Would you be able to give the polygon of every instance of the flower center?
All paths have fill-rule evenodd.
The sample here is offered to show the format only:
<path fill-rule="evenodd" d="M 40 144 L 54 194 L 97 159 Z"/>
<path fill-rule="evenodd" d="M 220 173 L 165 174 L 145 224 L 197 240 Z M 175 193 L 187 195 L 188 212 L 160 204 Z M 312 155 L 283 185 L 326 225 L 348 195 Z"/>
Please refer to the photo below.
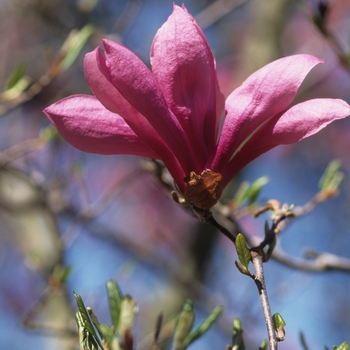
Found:
<path fill-rule="evenodd" d="M 192 171 L 189 176 L 185 176 L 184 180 L 187 184 L 187 186 L 184 195 L 186 202 L 200 209 L 207 210 L 214 206 L 220 197 L 222 192 L 222 175 L 214 172 L 208 169 L 206 169 L 199 175 Z"/>

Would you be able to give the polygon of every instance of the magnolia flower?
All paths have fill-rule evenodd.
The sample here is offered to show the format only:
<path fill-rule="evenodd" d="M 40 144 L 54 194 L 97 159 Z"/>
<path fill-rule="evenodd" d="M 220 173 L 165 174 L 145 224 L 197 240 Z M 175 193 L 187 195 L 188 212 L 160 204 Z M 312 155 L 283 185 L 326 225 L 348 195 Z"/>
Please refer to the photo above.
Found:
<path fill-rule="evenodd" d="M 303 54 L 286 57 L 270 63 L 253 74 L 225 100 L 218 85 L 214 56 L 200 27 L 184 6 L 180 7 L 174 5 L 173 13 L 158 31 L 151 46 L 151 59 L 152 71 L 133 53 L 121 44 L 108 40 L 103 40 L 104 55 L 99 47 L 85 56 L 84 64 L 85 76 L 94 95 L 74 95 L 61 100 L 43 110 L 63 137 L 71 144 L 82 151 L 100 154 L 129 154 L 162 160 L 171 174 L 178 190 L 189 204 L 199 209 L 208 210 L 217 202 L 223 189 L 242 168 L 258 156 L 280 144 L 292 144 L 316 133 L 331 122 L 350 115 L 350 107 L 346 102 L 336 99 L 315 99 L 291 105 L 304 78 L 313 67 L 324 61 L 314 56 Z"/>

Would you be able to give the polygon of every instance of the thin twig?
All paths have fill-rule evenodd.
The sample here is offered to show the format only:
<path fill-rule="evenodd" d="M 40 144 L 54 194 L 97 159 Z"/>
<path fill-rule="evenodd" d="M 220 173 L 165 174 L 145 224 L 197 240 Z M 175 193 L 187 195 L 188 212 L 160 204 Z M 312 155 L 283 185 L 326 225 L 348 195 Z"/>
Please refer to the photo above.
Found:
<path fill-rule="evenodd" d="M 242 4 L 248 0 L 217 0 L 208 6 L 198 14 L 195 17 L 197 22 L 198 22 L 202 29 L 207 28 L 234 9 Z"/>
<path fill-rule="evenodd" d="M 316 253 L 314 260 L 309 260 L 302 258 L 297 258 L 289 255 L 283 251 L 280 247 L 276 247 L 272 254 L 272 258 L 286 266 L 296 269 L 311 272 L 319 272 L 335 270 L 337 271 L 350 272 L 350 259 L 344 258 L 333 254 L 327 253 Z"/>
<path fill-rule="evenodd" d="M 232 242 L 235 244 L 236 236 L 224 227 L 217 222 L 213 216 L 211 211 L 209 210 L 202 210 L 198 208 L 194 207 L 193 206 L 193 210 L 202 222 L 211 225 L 216 228 L 222 233 Z"/>
<path fill-rule="evenodd" d="M 252 262 L 254 266 L 256 274 L 254 280 L 259 292 L 262 307 L 266 324 L 268 335 L 269 340 L 270 350 L 277 350 L 277 345 L 278 343 L 272 319 L 268 297 L 264 277 L 263 262 L 263 258 L 259 253 L 252 251 L 251 254 Z"/>

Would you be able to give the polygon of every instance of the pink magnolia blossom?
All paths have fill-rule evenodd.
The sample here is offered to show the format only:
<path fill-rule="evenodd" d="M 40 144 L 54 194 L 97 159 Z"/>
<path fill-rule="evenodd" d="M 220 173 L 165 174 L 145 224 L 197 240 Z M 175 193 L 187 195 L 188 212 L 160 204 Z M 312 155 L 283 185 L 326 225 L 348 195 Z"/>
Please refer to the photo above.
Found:
<path fill-rule="evenodd" d="M 128 154 L 158 159 L 164 162 L 172 176 L 178 189 L 190 205 L 206 210 L 216 203 L 224 186 L 247 164 L 260 155 L 278 145 L 294 143 L 314 134 L 333 121 L 350 115 L 350 107 L 346 102 L 336 99 L 315 99 L 291 105 L 304 78 L 313 67 L 324 61 L 314 56 L 303 54 L 286 57 L 270 63 L 253 74 L 225 100 L 220 91 L 217 79 L 214 56 L 201 29 L 186 9 L 174 5 L 173 13 L 158 31 L 154 39 L 151 50 L 152 71 L 133 53 L 124 46 L 109 40 L 103 40 L 104 54 L 97 48 L 85 56 L 84 65 L 85 75 L 94 96 L 74 95 L 61 100 L 46 108 L 44 112 L 66 140 L 77 148 L 86 152 L 101 154 Z"/>

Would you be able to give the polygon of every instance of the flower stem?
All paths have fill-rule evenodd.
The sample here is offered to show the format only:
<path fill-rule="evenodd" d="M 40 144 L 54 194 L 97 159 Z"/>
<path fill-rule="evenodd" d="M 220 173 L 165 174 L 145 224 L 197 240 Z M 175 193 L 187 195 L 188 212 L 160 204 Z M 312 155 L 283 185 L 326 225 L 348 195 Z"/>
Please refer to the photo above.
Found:
<path fill-rule="evenodd" d="M 268 334 L 270 350 L 277 350 L 278 346 L 277 347 L 278 343 L 273 322 L 269 302 L 265 282 L 264 278 L 263 261 L 263 257 L 258 253 L 252 250 L 251 254 L 252 260 L 255 270 L 256 274 L 254 280 L 259 292 L 262 308 L 266 324 Z"/>

